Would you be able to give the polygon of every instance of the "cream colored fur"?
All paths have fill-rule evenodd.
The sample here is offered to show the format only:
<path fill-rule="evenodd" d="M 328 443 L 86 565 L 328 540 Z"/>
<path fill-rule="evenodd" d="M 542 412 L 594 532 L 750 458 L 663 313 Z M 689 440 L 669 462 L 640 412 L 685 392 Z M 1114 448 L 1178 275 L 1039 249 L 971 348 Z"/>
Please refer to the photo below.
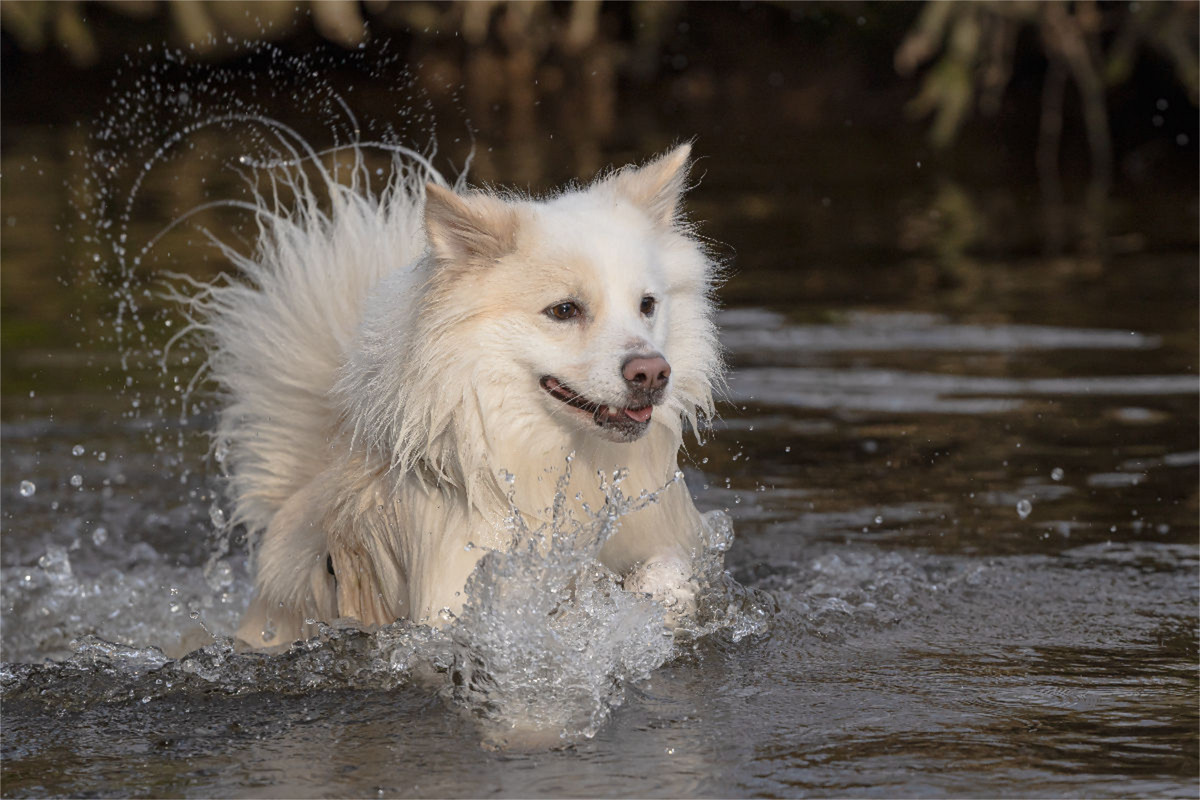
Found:
<path fill-rule="evenodd" d="M 194 301 L 210 346 L 210 367 L 226 398 L 217 429 L 236 520 L 256 541 L 256 593 L 238 635 L 255 647 L 281 645 L 315 632 L 311 621 L 350 617 L 367 626 L 406 618 L 437 625 L 441 609 L 461 609 L 467 579 L 486 549 L 510 547 L 508 492 L 531 525 L 545 519 L 568 455 L 574 454 L 568 497 L 576 517 L 603 504 L 596 473 L 626 468 L 625 494 L 657 490 L 673 479 L 685 424 L 712 413 L 712 388 L 721 367 L 712 315 L 713 264 L 678 216 L 690 151 L 686 144 L 639 168 L 627 168 L 543 200 L 450 188 L 428 169 L 403 170 L 383 194 L 326 181 L 327 207 L 321 208 L 315 191 L 292 175 L 298 203 L 286 211 L 263 206 L 260 244 L 252 259 L 228 253 L 247 280 L 210 287 Z M 626 587 L 655 594 L 682 613 L 693 598 L 686 580 L 702 523 L 684 483 L 675 482 L 652 504 L 627 516 L 600 554 L 606 565 L 626 578 Z M 618 407 L 629 405 L 620 366 L 629 355 L 661 353 L 671 366 L 669 385 L 641 438 L 616 442 L 586 416 L 543 390 L 540 379 L 551 374 L 588 399 Z M 586 315 L 564 323 L 545 311 L 566 298 L 580 304 Z M 641 313 L 638 303 L 649 294 L 658 302 L 652 316 Z"/>

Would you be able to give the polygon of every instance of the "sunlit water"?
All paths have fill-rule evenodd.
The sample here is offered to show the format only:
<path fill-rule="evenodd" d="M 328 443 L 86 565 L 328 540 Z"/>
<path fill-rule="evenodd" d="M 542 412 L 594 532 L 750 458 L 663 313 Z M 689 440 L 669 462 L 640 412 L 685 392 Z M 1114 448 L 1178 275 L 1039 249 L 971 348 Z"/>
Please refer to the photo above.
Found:
<path fill-rule="evenodd" d="M 401 623 L 371 634 L 337 626 L 279 656 L 235 652 L 228 641 L 250 592 L 243 550 L 226 531 L 204 430 L 212 422 L 202 386 L 181 408 L 179 386 L 199 355 L 182 350 L 163 373 L 158 364 L 171 317 L 144 291 L 163 267 L 207 277 L 221 267 L 193 229 L 175 228 L 135 266 L 142 245 L 175 216 L 237 184 L 229 177 L 196 182 L 246 152 L 244 144 L 196 131 L 194 156 L 172 156 L 138 188 L 156 201 L 104 213 L 129 230 L 128 250 L 80 267 L 98 248 L 86 241 L 51 265 L 52 237 L 36 223 L 64 213 L 44 190 L 95 164 L 70 160 L 47 176 L 52 150 L 78 147 L 71 138 L 17 137 L 4 151 L 6 213 L 26 206 L 4 237 L 6 294 L 27 284 L 67 292 L 40 272 L 102 270 L 69 290 L 72 336 L 5 344 L 3 455 L 3 791 L 8 797 L 51 794 L 244 796 L 819 795 L 1195 795 L 1197 791 L 1197 483 L 1198 479 L 1195 253 L 1126 256 L 1097 277 L 1053 263 L 966 265 L 982 274 L 972 288 L 932 289 L 918 260 L 863 263 L 854 272 L 808 264 L 790 232 L 817 213 L 784 205 L 749 219 L 727 210 L 724 195 L 751 192 L 774 179 L 771 157 L 714 173 L 691 199 L 710 236 L 736 244 L 747 271 L 731 278 L 721 324 L 733 371 L 716 431 L 684 459 L 685 478 L 710 523 L 700 630 L 671 636 L 653 602 L 625 592 L 562 530 L 548 546 L 485 558 L 463 615 L 439 631 Z M 138 171 L 154 136 L 105 162 Z M 35 322 L 62 319 L 44 307 L 27 312 Z M 146 121 L 134 116 L 120 134 L 126 142 Z"/>

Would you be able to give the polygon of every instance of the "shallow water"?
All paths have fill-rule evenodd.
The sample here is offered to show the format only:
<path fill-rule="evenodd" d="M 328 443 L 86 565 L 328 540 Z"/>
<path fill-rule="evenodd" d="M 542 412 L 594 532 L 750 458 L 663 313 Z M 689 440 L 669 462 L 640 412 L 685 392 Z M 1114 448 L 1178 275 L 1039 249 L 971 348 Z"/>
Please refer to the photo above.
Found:
<path fill-rule="evenodd" d="M 248 593 L 240 550 L 213 566 L 221 515 L 214 511 L 202 392 L 193 413 L 150 414 L 156 398 L 172 397 L 151 363 L 121 365 L 120 354 L 95 321 L 114 318 L 110 292 L 81 279 L 75 246 L 51 231 L 66 209 L 64 186 L 80 169 L 78 133 L 9 131 L 4 157 L 5 338 L 3 403 L 3 793 L 179 796 L 531 796 L 535 795 L 1194 796 L 1200 787 L 1197 724 L 1198 436 L 1196 252 L 1166 248 L 1118 257 L 1102 268 L 1085 259 L 966 259 L 956 262 L 951 281 L 920 255 L 868 248 L 854 234 L 810 257 L 795 232 L 845 220 L 880 202 L 854 193 L 854 175 L 823 177 L 836 205 L 770 202 L 781 172 L 797 182 L 813 179 L 805 163 L 737 149 L 715 132 L 706 140 L 713 164 L 691 203 L 707 234 L 737 250 L 721 323 L 732 369 L 728 401 L 707 444 L 689 447 L 685 476 L 702 510 L 727 510 L 737 535 L 725 561 L 735 580 L 778 603 L 768 634 L 726 629 L 674 648 L 656 635 L 656 612 L 614 592 L 596 575 L 596 606 L 546 640 L 585 636 L 596 656 L 496 640 L 478 652 L 542 660 L 490 685 L 454 681 L 472 645 L 401 625 L 372 636 L 332 630 L 323 642 L 276 657 L 233 654 L 210 636 L 231 633 Z M 486 750 L 488 714 L 512 720 L 506 701 L 536 706 L 539 690 L 574 732 L 567 750 Z M 207 164 L 182 161 L 150 183 L 130 227 L 143 240 L 176 214 L 170 176 L 203 174 Z M 208 257 L 182 233 L 167 241 L 174 263 L 210 275 Z M 896 189 L 895 217 L 930 194 L 932 181 Z M 492 586 L 548 575 L 499 570 Z M 236 154 L 218 140 L 200 142 L 224 159 Z M 192 654 L 172 661 L 149 647 Z M 572 167 L 547 166 L 547 182 Z"/>

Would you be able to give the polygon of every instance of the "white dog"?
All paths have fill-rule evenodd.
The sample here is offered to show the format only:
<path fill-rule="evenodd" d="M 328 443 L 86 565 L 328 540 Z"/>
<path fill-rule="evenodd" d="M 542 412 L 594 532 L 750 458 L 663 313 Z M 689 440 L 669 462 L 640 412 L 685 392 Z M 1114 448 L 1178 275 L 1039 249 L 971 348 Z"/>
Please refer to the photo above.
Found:
<path fill-rule="evenodd" d="M 703 524 L 682 481 L 672 483 L 685 424 L 710 414 L 721 365 L 710 298 L 715 267 L 679 216 L 691 148 L 685 144 L 639 168 L 627 167 L 581 187 L 539 200 L 489 192 L 455 192 L 430 170 L 403 169 L 382 195 L 327 180 L 325 208 L 298 172 L 289 179 L 296 198 L 286 212 L 260 199 L 261 238 L 253 258 L 225 251 L 250 280 L 211 286 L 192 301 L 210 348 L 209 366 L 226 399 L 216 433 L 233 503 L 233 517 L 256 541 L 256 592 L 238 634 L 254 647 L 277 646 L 314 633 L 314 621 L 350 617 L 367 626 L 405 618 L 436 625 L 443 609 L 460 610 L 468 577 L 486 550 L 511 547 L 510 499 L 531 524 L 546 519 L 567 457 L 574 453 L 568 504 L 603 505 L 595 474 L 627 468 L 626 494 L 665 488 L 657 502 L 626 516 L 600 556 L 631 590 L 648 592 L 685 611 L 695 599 L 687 582 Z"/>

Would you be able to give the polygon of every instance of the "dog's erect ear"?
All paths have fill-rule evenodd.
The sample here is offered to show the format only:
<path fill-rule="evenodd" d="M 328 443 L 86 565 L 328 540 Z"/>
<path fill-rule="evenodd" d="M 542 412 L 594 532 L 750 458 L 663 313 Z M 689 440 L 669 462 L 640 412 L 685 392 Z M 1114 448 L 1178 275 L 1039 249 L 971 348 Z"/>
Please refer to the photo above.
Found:
<path fill-rule="evenodd" d="M 426 183 L 425 223 L 428 240 L 435 258 L 442 262 L 461 265 L 489 263 L 511 252 L 515 247 L 518 220 L 517 211 L 513 206 L 496 197 L 481 193 L 463 196 L 432 183 Z"/>
<path fill-rule="evenodd" d="M 691 143 L 685 143 L 660 156 L 641 167 L 626 167 L 603 181 L 619 195 L 645 211 L 656 224 L 669 227 L 676 221 L 690 166 Z"/>

